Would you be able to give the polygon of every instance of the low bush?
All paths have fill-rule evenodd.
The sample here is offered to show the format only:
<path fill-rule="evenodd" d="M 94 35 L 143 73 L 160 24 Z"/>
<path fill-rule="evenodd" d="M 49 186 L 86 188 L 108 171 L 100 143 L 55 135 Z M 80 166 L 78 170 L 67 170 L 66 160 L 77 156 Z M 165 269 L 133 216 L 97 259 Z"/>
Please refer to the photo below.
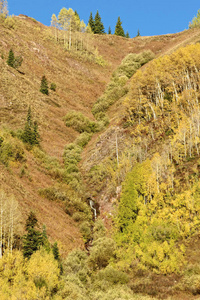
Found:
<path fill-rule="evenodd" d="M 0 144 L 0 161 L 7 166 L 8 166 L 9 162 L 12 161 L 17 161 L 21 162 L 25 161 L 25 155 L 24 148 L 22 142 L 21 142 L 10 136 L 8 136 L 5 138 L 1 137 Z"/>
<path fill-rule="evenodd" d="M 100 281 L 104 281 L 108 282 L 109 286 L 112 285 L 120 284 L 124 284 L 128 283 L 129 279 L 126 273 L 123 272 L 116 269 L 111 266 L 108 265 L 105 269 L 99 271 L 95 277 L 95 281 L 100 282 Z"/>
<path fill-rule="evenodd" d="M 98 192 L 99 192 L 104 184 L 104 179 L 109 175 L 108 170 L 103 162 L 98 165 L 94 165 L 89 171 L 88 175 L 87 175 L 89 183 L 91 186 L 95 186 L 95 190 Z"/>
<path fill-rule="evenodd" d="M 14 17 L 12 16 L 7 16 L 9 17 L 5 18 L 4 24 L 6 28 L 11 29 L 15 29 L 16 22 L 15 21 Z"/>
<path fill-rule="evenodd" d="M 87 117 L 82 114 L 81 112 L 71 111 L 64 117 L 65 122 L 67 127 L 71 127 L 72 128 L 80 133 L 84 132 L 93 133 L 99 131 L 98 126 L 98 125 L 96 122 L 92 121 Z"/>
<path fill-rule="evenodd" d="M 94 242 L 90 252 L 90 255 L 88 259 L 88 263 L 89 265 L 93 270 L 105 268 L 109 263 L 110 259 L 114 257 L 115 245 L 115 243 L 111 238 L 105 237 L 97 239 L 95 242 Z"/>
<path fill-rule="evenodd" d="M 61 201 L 66 201 L 68 199 L 65 193 L 58 189 L 54 187 L 49 187 L 47 188 L 39 189 L 39 194 L 44 197 L 52 201 L 60 200 Z"/>
<path fill-rule="evenodd" d="M 66 145 L 64 151 L 63 157 L 65 165 L 65 167 L 68 167 L 70 165 L 77 165 L 79 161 L 80 163 L 81 157 L 82 148 L 74 143 L 69 143 L 71 144 Z"/>
<path fill-rule="evenodd" d="M 56 91 L 56 84 L 55 83 L 51 83 L 50 88 L 51 90 Z"/>
<path fill-rule="evenodd" d="M 195 295 L 200 294 L 200 274 L 194 274 L 196 275 L 186 276 L 184 277 L 182 281 L 183 289 L 192 293 Z"/>
<path fill-rule="evenodd" d="M 81 223 L 80 226 L 80 231 L 83 237 L 83 239 L 85 243 L 89 241 L 91 239 L 92 235 L 91 226 L 89 222 L 87 221 L 85 221 Z"/>
<path fill-rule="evenodd" d="M 87 132 L 84 132 L 82 133 L 76 138 L 75 143 L 82 148 L 86 146 L 90 140 L 91 138 L 91 134 Z"/>

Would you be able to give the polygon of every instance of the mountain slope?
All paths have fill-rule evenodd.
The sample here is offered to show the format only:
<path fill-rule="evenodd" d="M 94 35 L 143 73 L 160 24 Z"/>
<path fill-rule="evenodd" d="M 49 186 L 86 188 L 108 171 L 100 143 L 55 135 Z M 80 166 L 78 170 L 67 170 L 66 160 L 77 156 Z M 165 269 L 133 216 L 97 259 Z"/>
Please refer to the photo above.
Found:
<path fill-rule="evenodd" d="M 0 112 L 1 132 L 3 137 L 13 142 L 16 138 L 10 130 L 24 129 L 28 107 L 31 106 L 33 119 L 37 120 L 42 141 L 41 146 L 46 156 L 41 158 L 42 153 L 31 151 L 22 145 L 25 161 L 11 161 L 7 166 L 1 163 L 1 187 L 9 194 L 14 194 L 19 203 L 22 216 L 21 220 L 22 228 L 28 213 L 32 208 L 36 211 L 40 224 L 46 224 L 48 233 L 52 241 L 57 240 L 60 244 L 64 255 L 76 246 L 83 247 L 83 242 L 76 223 L 64 212 L 66 208 L 62 201 L 52 202 L 42 195 L 39 190 L 54 187 L 63 190 L 68 189 L 55 174 L 52 174 L 52 164 L 63 167 L 63 153 L 65 145 L 71 143 L 79 135 L 73 129 L 66 127 L 63 118 L 69 111 L 73 110 L 81 112 L 92 120 L 94 120 L 91 110 L 98 97 L 103 93 L 112 73 L 120 64 L 122 59 L 129 53 L 138 53 L 144 50 L 150 49 L 158 56 L 168 53 L 181 45 L 198 41 L 200 34 L 199 29 L 181 32 L 177 34 L 154 37 L 141 37 L 130 39 L 106 35 L 101 36 L 95 35 L 92 39 L 93 44 L 107 64 L 102 66 L 77 54 L 66 51 L 61 43 L 56 43 L 51 29 L 30 18 L 24 16 L 14 17 L 14 28 L 7 28 L 2 20 L 0 26 L 0 50 L 1 54 L 0 63 L 1 72 L 0 77 Z M 87 170 L 87 161 L 92 163 L 91 153 L 96 147 L 97 140 L 101 133 L 96 133 L 82 154 L 83 160 L 80 164 Z M 23 59 L 22 66 L 17 70 L 7 66 L 8 51 L 12 48 L 16 56 L 21 55 Z M 47 97 L 39 92 L 41 79 L 44 73 L 49 83 L 55 82 L 57 87 L 55 92 L 51 91 Z M 111 120 L 111 125 L 116 125 L 116 112 L 119 108 L 117 104 L 109 109 L 108 114 Z M 115 143 L 115 129 L 112 135 L 113 143 Z M 109 136 L 110 126 L 104 134 Z M 49 164 L 50 157 L 56 158 Z M 106 150 L 103 158 L 107 155 Z M 99 139 L 108 140 L 103 137 Z M 91 190 L 87 191 L 92 194 Z"/>

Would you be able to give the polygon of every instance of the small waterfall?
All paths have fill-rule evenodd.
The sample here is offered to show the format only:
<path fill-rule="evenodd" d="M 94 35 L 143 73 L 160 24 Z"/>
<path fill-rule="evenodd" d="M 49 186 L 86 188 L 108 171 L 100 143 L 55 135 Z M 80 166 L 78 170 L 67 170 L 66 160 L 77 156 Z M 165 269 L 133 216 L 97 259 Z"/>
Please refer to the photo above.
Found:
<path fill-rule="evenodd" d="M 95 220 L 97 216 L 97 212 L 94 206 L 96 204 L 93 202 L 94 201 L 90 199 L 89 202 L 90 206 L 94 213 L 94 216 Z"/>

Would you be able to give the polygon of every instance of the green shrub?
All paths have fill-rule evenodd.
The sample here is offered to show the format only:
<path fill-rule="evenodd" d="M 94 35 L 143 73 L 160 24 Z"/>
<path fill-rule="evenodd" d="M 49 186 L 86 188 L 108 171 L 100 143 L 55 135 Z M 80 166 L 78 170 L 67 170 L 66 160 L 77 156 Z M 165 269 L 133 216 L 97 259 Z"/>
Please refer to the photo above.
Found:
<path fill-rule="evenodd" d="M 56 91 L 56 84 L 55 83 L 51 83 L 50 88 L 51 90 Z"/>
<path fill-rule="evenodd" d="M 92 135 L 90 133 L 84 132 L 82 133 L 76 138 L 75 143 L 82 148 L 86 146 L 90 140 Z"/>
<path fill-rule="evenodd" d="M 34 147 L 32 150 L 32 152 L 35 157 L 36 158 L 42 162 L 42 164 L 46 169 L 59 168 L 61 167 L 60 164 L 59 160 L 57 158 L 50 156 L 44 152 L 44 151 L 37 147 Z"/>
<path fill-rule="evenodd" d="M 80 226 L 80 231 L 83 237 L 84 241 L 85 242 L 89 241 L 91 239 L 92 235 L 91 226 L 89 222 L 85 221 L 81 223 Z"/>
<path fill-rule="evenodd" d="M 64 119 L 67 127 L 72 127 L 72 128 L 80 133 L 84 132 L 93 133 L 98 131 L 98 125 L 96 122 L 92 121 L 87 117 L 82 114 L 81 112 L 71 111 L 65 116 L 65 118 Z"/>
<path fill-rule="evenodd" d="M 124 284 L 128 283 L 129 279 L 126 273 L 123 272 L 116 269 L 111 266 L 108 266 L 104 269 L 99 271 L 97 274 L 95 279 L 98 281 L 106 281 L 110 284 L 108 285 Z"/>
<path fill-rule="evenodd" d="M 58 200 L 62 201 L 66 201 L 68 199 L 65 193 L 59 189 L 54 187 L 49 187 L 47 188 L 39 189 L 39 194 L 44 197 L 45 197 L 50 200 L 53 201 Z"/>
<path fill-rule="evenodd" d="M 15 20 L 13 16 L 7 16 L 9 17 L 5 18 L 4 24 L 6 28 L 10 29 L 14 29 L 15 27 Z"/>
<path fill-rule="evenodd" d="M 5 138 L 2 142 L 2 138 L 1 140 L 0 155 L 0 160 L 3 164 L 8 165 L 9 161 L 17 161 L 22 162 L 25 160 L 25 156 L 24 149 L 22 142 L 10 137 L 11 138 Z"/>
<path fill-rule="evenodd" d="M 79 212 L 75 212 L 72 216 L 73 220 L 76 222 L 84 221 L 85 219 L 85 215 L 83 213 Z"/>
<path fill-rule="evenodd" d="M 78 276 L 71 274 L 64 278 L 63 286 L 61 290 L 58 292 L 58 296 L 62 298 L 57 298 L 60 299 L 65 299 L 72 300 L 76 299 L 81 300 L 88 300 L 87 292 L 86 291 L 83 284 L 82 283 L 79 279 Z"/>
<path fill-rule="evenodd" d="M 102 163 L 98 165 L 94 165 L 93 168 L 92 166 L 88 174 L 88 179 L 90 183 L 90 185 L 95 186 L 95 190 L 98 191 L 100 191 L 102 187 L 103 183 L 104 185 L 104 180 L 107 176 L 108 175 L 108 171 L 104 163 Z"/>
<path fill-rule="evenodd" d="M 109 119 L 107 115 L 102 111 L 101 111 L 95 114 L 95 116 L 96 120 L 102 122 L 102 127 L 104 127 L 108 125 L 109 123 Z"/>
<path fill-rule="evenodd" d="M 153 224 L 148 227 L 148 231 L 147 234 L 151 240 L 151 238 L 154 240 L 163 242 L 165 241 L 169 241 L 170 239 L 177 240 L 179 236 L 179 233 L 177 227 L 171 224 L 165 223 L 163 222 L 161 225 L 158 221 L 156 225 L 155 221 L 154 224 Z"/>
<path fill-rule="evenodd" d="M 66 167 L 71 164 L 72 166 L 73 164 L 76 165 L 81 160 L 81 156 L 82 148 L 79 146 L 73 143 L 69 143 L 71 144 L 66 145 L 64 151 L 63 157 L 64 161 Z"/>
<path fill-rule="evenodd" d="M 87 256 L 86 252 L 81 250 L 82 249 L 76 249 L 72 251 L 71 251 L 64 262 L 63 268 L 64 266 L 64 271 L 69 272 L 69 271 L 75 273 L 79 272 L 81 269 L 85 268 L 86 264 Z"/>
<path fill-rule="evenodd" d="M 106 231 L 103 221 L 101 219 L 97 219 L 95 222 L 93 229 L 93 239 L 94 241 L 98 239 L 98 238 L 102 238 L 105 237 Z"/>
<path fill-rule="evenodd" d="M 200 274 L 194 274 L 196 275 L 186 276 L 184 277 L 182 281 L 183 286 L 185 290 L 190 292 L 194 294 L 195 295 L 196 295 L 200 293 Z"/>
<path fill-rule="evenodd" d="M 90 267 L 94 270 L 96 269 L 100 269 L 104 268 L 108 265 L 111 258 L 114 257 L 115 246 L 115 242 L 110 238 L 104 237 L 102 238 L 100 238 L 95 241 L 94 242 L 90 252 L 90 255 L 88 259 L 88 263 Z"/>

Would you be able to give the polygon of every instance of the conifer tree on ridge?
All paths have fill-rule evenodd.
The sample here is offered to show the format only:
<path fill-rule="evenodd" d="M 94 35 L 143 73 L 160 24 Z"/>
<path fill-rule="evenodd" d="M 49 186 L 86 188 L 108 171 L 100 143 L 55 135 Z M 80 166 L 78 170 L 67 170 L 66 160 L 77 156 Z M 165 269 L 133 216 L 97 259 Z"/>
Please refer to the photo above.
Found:
<path fill-rule="evenodd" d="M 105 33 L 104 25 L 103 24 L 101 20 L 100 14 L 99 13 L 97 9 L 97 12 L 95 16 L 94 23 L 95 27 L 94 32 L 96 34 L 101 34 Z"/>
<path fill-rule="evenodd" d="M 124 31 L 122 27 L 122 23 L 120 18 L 119 16 L 115 27 L 115 33 L 113 34 L 120 36 L 125 37 L 125 35 Z"/>

